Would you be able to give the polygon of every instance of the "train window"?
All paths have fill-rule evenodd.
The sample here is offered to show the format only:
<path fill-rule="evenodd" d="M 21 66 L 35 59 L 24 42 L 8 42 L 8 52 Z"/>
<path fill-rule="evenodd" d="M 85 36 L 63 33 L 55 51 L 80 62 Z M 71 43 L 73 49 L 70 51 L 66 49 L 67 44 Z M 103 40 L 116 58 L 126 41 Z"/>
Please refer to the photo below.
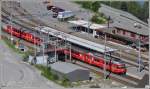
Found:
<path fill-rule="evenodd" d="M 96 59 L 95 57 L 94 61 L 99 62 L 99 59 Z"/>
<path fill-rule="evenodd" d="M 121 65 L 116 67 L 121 69 L 123 68 L 126 68 L 125 65 Z"/>

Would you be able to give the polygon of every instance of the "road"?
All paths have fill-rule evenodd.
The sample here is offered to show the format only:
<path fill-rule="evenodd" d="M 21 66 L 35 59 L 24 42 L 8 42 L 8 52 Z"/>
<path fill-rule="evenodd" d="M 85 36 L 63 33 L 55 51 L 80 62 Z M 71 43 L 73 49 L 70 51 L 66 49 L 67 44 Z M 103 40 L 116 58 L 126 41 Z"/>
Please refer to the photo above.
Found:
<path fill-rule="evenodd" d="M 19 56 L 9 48 L 8 47 L 1 39 L 0 41 L 0 50 L 1 48 L 0 53 L 0 88 L 3 87 L 3 89 L 8 89 L 12 88 L 14 89 L 19 88 L 19 89 L 23 88 L 34 89 L 32 88 L 39 89 L 48 89 L 53 87 L 58 88 L 56 87 L 60 87 L 60 86 L 53 83 L 54 82 L 49 81 L 42 76 L 41 76 L 39 71 L 37 69 L 30 65 L 21 61 L 22 58 Z"/>

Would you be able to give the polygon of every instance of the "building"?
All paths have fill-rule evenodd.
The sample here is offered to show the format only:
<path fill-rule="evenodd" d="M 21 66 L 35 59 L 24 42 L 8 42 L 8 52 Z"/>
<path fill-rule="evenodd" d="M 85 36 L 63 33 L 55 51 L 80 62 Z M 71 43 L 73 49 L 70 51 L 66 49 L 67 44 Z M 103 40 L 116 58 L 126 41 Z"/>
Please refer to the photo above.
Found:
<path fill-rule="evenodd" d="M 89 70 L 78 66 L 74 64 L 63 62 L 57 62 L 53 64 L 51 64 L 51 68 L 53 73 L 59 76 L 60 79 L 63 79 L 64 77 L 68 79 L 69 79 L 70 82 L 73 82 L 85 80 L 89 80 L 89 76 L 90 74 Z"/>
<path fill-rule="evenodd" d="M 138 19 L 138 18 L 127 12 L 113 8 L 103 4 L 101 4 L 101 8 L 99 8 L 99 12 L 104 14 L 106 17 L 110 17 L 112 21 L 111 25 L 115 28 L 117 29 L 112 30 L 111 34 L 113 34 L 113 35 L 125 38 L 133 42 L 134 42 L 140 39 L 144 44 L 148 44 L 148 34 L 149 36 L 148 29 L 148 24 Z"/>
<path fill-rule="evenodd" d="M 67 21 L 72 24 L 76 27 L 79 27 L 77 29 L 84 32 L 91 33 L 92 33 L 94 37 L 96 35 L 96 31 L 102 29 L 100 30 L 107 28 L 107 26 L 99 24 L 96 24 L 88 21 L 82 20 L 76 20 L 72 21 Z"/>

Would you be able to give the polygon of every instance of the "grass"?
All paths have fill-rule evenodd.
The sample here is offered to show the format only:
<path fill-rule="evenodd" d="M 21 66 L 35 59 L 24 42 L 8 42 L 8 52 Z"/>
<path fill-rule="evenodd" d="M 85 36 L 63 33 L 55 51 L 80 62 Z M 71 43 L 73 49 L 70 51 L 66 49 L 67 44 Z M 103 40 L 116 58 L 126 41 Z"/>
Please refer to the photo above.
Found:
<path fill-rule="evenodd" d="M 23 60 L 24 61 L 28 61 L 24 59 L 28 59 L 26 58 L 32 53 L 31 50 L 27 51 L 28 52 L 23 52 L 15 47 L 14 43 L 11 43 L 10 40 L 6 39 L 8 38 L 3 38 L 3 40 L 7 45 L 7 46 L 13 50 L 15 52 L 22 56 Z"/>
<path fill-rule="evenodd" d="M 63 79 L 61 79 L 55 74 L 51 72 L 51 68 L 48 68 L 44 66 L 40 65 L 35 65 L 35 67 L 41 71 L 41 75 L 47 78 L 47 79 L 52 81 L 56 83 L 57 84 L 58 84 L 67 88 L 68 87 L 72 87 L 71 83 L 69 81 L 66 77 L 63 77 Z"/>
<path fill-rule="evenodd" d="M 41 75 L 45 77 L 49 80 L 53 81 L 57 84 L 61 85 L 67 88 L 68 87 L 72 87 L 72 86 L 68 79 L 64 76 L 63 79 L 59 79 L 59 78 L 55 73 L 54 75 L 51 71 L 51 68 L 48 68 L 44 66 L 40 65 L 35 65 L 35 67 L 41 71 Z M 23 61 L 27 61 L 28 58 L 27 58 L 31 53 L 32 55 L 32 48 L 29 48 L 30 50 L 26 52 L 23 52 L 15 47 L 14 43 L 12 44 L 9 39 L 5 38 L 3 38 L 4 42 L 6 43 L 9 48 L 10 48 L 15 52 L 22 56 L 23 60 Z"/>

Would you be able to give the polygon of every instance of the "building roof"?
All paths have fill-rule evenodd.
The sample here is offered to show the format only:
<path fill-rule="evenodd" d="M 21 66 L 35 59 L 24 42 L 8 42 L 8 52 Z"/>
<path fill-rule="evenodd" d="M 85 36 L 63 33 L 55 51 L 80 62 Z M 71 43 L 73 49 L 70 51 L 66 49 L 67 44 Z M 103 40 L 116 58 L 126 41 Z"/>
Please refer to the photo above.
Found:
<path fill-rule="evenodd" d="M 104 15 L 108 17 L 109 15 L 113 21 L 112 25 L 115 27 L 121 28 L 135 33 L 143 35 L 148 35 L 148 24 L 142 21 L 136 17 L 129 13 L 124 11 L 113 8 L 103 4 L 101 4 L 101 8 L 99 8 L 99 12 L 103 13 Z M 141 27 L 140 29 L 136 28 L 135 29 L 135 24 L 138 23 Z"/>
<path fill-rule="evenodd" d="M 73 21 L 67 21 L 70 23 L 84 27 L 88 28 L 90 25 L 90 29 L 94 29 L 92 30 L 97 29 L 106 28 L 106 26 L 98 24 L 93 23 L 88 21 L 82 20 L 77 20 Z"/>
<path fill-rule="evenodd" d="M 77 66 L 77 65 L 65 62 L 57 62 L 51 65 L 51 67 L 52 69 L 61 73 L 65 73 L 64 74 L 72 72 L 78 70 L 89 70 L 82 67 Z"/>

